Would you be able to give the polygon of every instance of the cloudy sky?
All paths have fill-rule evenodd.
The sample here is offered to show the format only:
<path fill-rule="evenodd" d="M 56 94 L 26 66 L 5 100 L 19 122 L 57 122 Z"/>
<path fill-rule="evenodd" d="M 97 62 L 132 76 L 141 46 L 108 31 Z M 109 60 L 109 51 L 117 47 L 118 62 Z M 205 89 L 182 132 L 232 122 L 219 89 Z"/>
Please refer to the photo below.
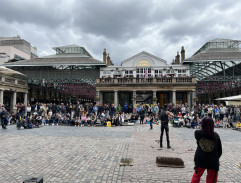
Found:
<path fill-rule="evenodd" d="M 115 64 L 119 66 L 120 62 L 142 51 L 146 51 L 165 60 L 170 63 L 182 46 L 186 48 L 186 57 L 190 56 L 206 42 L 213 39 L 218 38 L 236 39 L 241 40 L 241 1 L 233 0 L 203 0 L 199 1 L 193 0 L 0 0 L 0 36 L 14 36 L 19 35 L 33 45 L 37 47 L 39 56 L 43 56 L 55 53 L 51 47 L 73 44 L 84 46 L 92 55 L 96 59 L 102 60 L 103 49 L 106 48 Z"/>

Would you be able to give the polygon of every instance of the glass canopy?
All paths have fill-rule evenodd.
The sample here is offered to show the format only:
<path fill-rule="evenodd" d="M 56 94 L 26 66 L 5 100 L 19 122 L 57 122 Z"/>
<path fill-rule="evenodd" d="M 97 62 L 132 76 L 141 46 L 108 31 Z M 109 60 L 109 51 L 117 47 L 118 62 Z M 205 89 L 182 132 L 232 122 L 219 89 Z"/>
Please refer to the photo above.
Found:
<path fill-rule="evenodd" d="M 69 46 L 55 47 L 53 48 L 56 52 L 57 55 L 62 54 L 79 54 L 84 55 L 90 57 L 92 57 L 87 50 L 83 47 L 77 46 L 79 45 L 67 45 Z"/>

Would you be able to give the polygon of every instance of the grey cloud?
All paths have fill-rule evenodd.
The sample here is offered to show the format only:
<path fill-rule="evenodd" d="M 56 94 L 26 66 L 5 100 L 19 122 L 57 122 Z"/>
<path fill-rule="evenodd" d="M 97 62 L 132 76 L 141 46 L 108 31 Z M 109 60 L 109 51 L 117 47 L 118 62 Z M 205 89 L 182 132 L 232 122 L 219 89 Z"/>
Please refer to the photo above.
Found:
<path fill-rule="evenodd" d="M 49 27 L 53 28 L 57 26 L 65 23 L 70 21 L 71 20 L 67 18 L 71 16 L 70 15 L 69 13 L 65 11 L 65 7 L 64 6 L 63 1 L 54 0 L 48 1 L 28 1 L 10 0 L 12 1 L 6 0 L 1 0 L 0 13 L 0 17 L 6 21 L 10 23 L 16 22 L 23 23 L 27 23 L 43 25 Z"/>
<path fill-rule="evenodd" d="M 143 28 L 149 24 L 149 19 L 148 14 L 149 16 L 150 7 L 149 2 L 134 0 L 136 1 L 98 1 L 90 0 L 80 5 L 82 9 L 79 14 L 79 16 L 75 17 L 75 25 L 79 25 L 82 30 L 89 33 L 98 35 L 102 35 L 108 38 L 117 40 L 135 38 L 140 33 Z"/>
<path fill-rule="evenodd" d="M 25 39 L 38 48 L 40 57 L 47 54 L 53 54 L 52 47 L 70 44 L 77 44 L 85 47 L 97 59 L 102 60 L 102 56 L 103 48 L 106 48 L 115 64 L 119 65 L 121 61 L 130 57 L 142 51 L 147 51 L 170 62 L 174 57 L 182 45 L 185 46 L 188 55 L 190 56 L 206 42 L 209 40 L 219 37 L 235 39 L 240 39 L 240 32 L 241 27 L 240 18 L 241 7 L 239 1 L 229 0 L 212 1 L 204 0 L 200 1 L 188 0 L 174 0 L 170 1 L 158 0 L 149 1 L 131 0 L 83 0 L 79 1 L 75 0 L 68 1 L 58 0 L 40 0 L 36 1 L 28 0 L 0 0 L 0 22 L 1 36 L 15 36 L 18 34 Z"/>

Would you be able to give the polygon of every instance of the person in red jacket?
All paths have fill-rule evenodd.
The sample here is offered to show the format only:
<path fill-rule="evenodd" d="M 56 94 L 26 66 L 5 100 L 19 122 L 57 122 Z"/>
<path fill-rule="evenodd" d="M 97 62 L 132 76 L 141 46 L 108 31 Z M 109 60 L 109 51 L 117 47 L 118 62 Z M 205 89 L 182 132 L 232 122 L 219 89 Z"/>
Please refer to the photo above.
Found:
<path fill-rule="evenodd" d="M 191 183 L 199 183 L 201 177 L 207 168 L 207 172 L 206 183 L 215 183 L 217 182 L 219 167 L 219 158 L 221 157 L 222 153 L 222 146 L 221 141 L 218 134 L 214 131 L 214 123 L 212 119 L 208 117 L 206 117 L 202 119 L 201 124 L 202 129 L 200 130 L 196 130 L 195 133 L 195 138 L 197 143 L 197 147 L 194 158 L 195 166 L 195 170 L 192 179 Z"/>

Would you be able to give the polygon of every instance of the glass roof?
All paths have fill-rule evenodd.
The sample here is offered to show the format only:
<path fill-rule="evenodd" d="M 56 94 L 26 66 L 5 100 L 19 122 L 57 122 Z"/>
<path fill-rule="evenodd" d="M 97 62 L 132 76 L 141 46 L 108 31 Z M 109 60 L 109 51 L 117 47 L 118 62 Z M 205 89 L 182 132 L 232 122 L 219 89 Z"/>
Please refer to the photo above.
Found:
<path fill-rule="evenodd" d="M 92 57 L 87 50 L 83 47 L 81 47 L 77 45 L 69 45 L 65 46 L 57 47 L 52 48 L 55 50 L 57 55 L 62 54 L 77 54 L 84 55 L 90 57 Z"/>
<path fill-rule="evenodd" d="M 226 80 L 227 77 L 233 77 L 241 75 L 241 51 L 240 49 L 241 41 L 236 40 L 224 39 L 214 39 L 204 44 L 192 57 L 185 59 L 183 63 L 188 63 L 190 66 L 190 75 L 195 78 L 199 81 L 222 80 Z"/>
<path fill-rule="evenodd" d="M 240 47 L 241 41 L 237 40 L 223 39 L 216 39 L 212 40 L 204 44 L 194 55 L 198 54 L 199 53 L 204 52 L 210 49 L 217 48 L 216 52 L 217 51 L 221 51 L 221 50 L 226 49 L 234 51 L 240 51 Z M 222 49 L 220 50 L 218 49 Z"/>

